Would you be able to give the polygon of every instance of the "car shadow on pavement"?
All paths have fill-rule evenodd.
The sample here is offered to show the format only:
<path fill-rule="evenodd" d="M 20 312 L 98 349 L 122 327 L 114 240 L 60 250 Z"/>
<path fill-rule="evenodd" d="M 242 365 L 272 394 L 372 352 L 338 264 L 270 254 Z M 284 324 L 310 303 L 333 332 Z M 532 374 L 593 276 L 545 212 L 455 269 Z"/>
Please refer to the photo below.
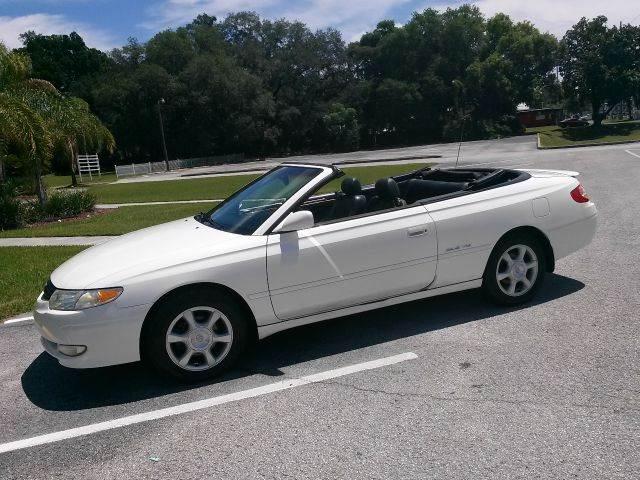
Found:
<path fill-rule="evenodd" d="M 585 285 L 577 280 L 555 274 L 551 274 L 534 300 L 529 304 L 518 307 L 501 307 L 493 305 L 484 300 L 479 290 L 460 292 L 385 308 L 297 328 L 274 335 L 259 343 L 242 363 L 229 373 L 209 382 L 211 384 L 228 381 L 257 374 L 277 377 L 283 375 L 281 368 L 291 365 L 416 335 L 469 322 L 487 319 L 503 313 L 553 301 L 581 290 Z M 62 367 L 46 353 L 42 353 L 28 366 L 21 379 L 23 390 L 30 401 L 41 409 L 56 411 L 72 411 L 130 403 L 200 387 L 204 384 L 185 385 L 158 376 L 139 363 L 87 370 L 73 370 Z"/>

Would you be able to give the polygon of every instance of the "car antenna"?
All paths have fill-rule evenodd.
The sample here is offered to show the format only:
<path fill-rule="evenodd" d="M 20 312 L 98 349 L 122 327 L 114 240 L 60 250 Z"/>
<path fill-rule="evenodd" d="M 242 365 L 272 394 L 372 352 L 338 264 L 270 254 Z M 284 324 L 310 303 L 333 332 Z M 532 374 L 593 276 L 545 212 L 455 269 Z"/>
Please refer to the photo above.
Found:
<path fill-rule="evenodd" d="M 461 130 L 460 137 L 457 154 L 456 163 L 454 168 L 457 169 L 458 167 L 458 163 L 460 158 L 463 139 L 464 133 L 464 129 L 466 118 L 466 114 L 462 119 Z"/>

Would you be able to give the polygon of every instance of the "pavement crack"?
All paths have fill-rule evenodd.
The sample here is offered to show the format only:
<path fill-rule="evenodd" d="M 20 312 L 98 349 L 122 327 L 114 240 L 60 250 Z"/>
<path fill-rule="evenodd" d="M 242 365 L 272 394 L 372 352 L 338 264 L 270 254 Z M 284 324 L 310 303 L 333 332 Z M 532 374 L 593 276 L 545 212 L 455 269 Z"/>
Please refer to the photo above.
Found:
<path fill-rule="evenodd" d="M 638 412 L 640 408 L 628 405 L 623 406 L 594 404 L 588 403 L 569 403 L 547 402 L 513 399 L 502 399 L 482 397 L 483 398 L 474 398 L 463 396 L 445 396 L 413 392 L 400 392 L 381 389 L 357 386 L 352 384 L 333 380 L 324 380 L 317 384 L 334 385 L 347 388 L 361 392 L 379 394 L 404 398 L 418 398 L 429 399 L 437 401 L 452 402 L 487 403 L 505 404 L 523 406 L 540 406 L 553 407 L 576 408 L 587 408 L 612 410 L 616 413 L 623 413 L 626 411 Z"/>

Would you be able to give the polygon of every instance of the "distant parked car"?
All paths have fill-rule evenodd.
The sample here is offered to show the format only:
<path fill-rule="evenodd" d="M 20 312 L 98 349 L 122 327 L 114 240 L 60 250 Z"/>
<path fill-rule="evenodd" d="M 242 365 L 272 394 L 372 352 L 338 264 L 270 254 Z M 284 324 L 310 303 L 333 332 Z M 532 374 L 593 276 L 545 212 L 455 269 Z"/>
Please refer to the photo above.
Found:
<path fill-rule="evenodd" d="M 560 128 L 567 128 L 582 127 L 589 126 L 589 122 L 586 116 L 581 117 L 577 115 L 573 116 L 565 119 L 559 122 Z"/>

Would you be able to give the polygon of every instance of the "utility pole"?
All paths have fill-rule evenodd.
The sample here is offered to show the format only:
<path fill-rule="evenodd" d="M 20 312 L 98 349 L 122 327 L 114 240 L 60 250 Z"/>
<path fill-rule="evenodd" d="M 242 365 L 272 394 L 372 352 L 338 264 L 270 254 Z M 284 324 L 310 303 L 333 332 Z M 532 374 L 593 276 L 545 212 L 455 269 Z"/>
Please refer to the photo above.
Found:
<path fill-rule="evenodd" d="M 157 105 L 161 135 L 162 145 L 166 170 L 169 173 L 170 169 L 168 156 L 165 137 L 164 131 L 163 120 L 161 109 L 161 105 L 165 104 L 164 98 L 160 98 L 157 103 Z"/>

